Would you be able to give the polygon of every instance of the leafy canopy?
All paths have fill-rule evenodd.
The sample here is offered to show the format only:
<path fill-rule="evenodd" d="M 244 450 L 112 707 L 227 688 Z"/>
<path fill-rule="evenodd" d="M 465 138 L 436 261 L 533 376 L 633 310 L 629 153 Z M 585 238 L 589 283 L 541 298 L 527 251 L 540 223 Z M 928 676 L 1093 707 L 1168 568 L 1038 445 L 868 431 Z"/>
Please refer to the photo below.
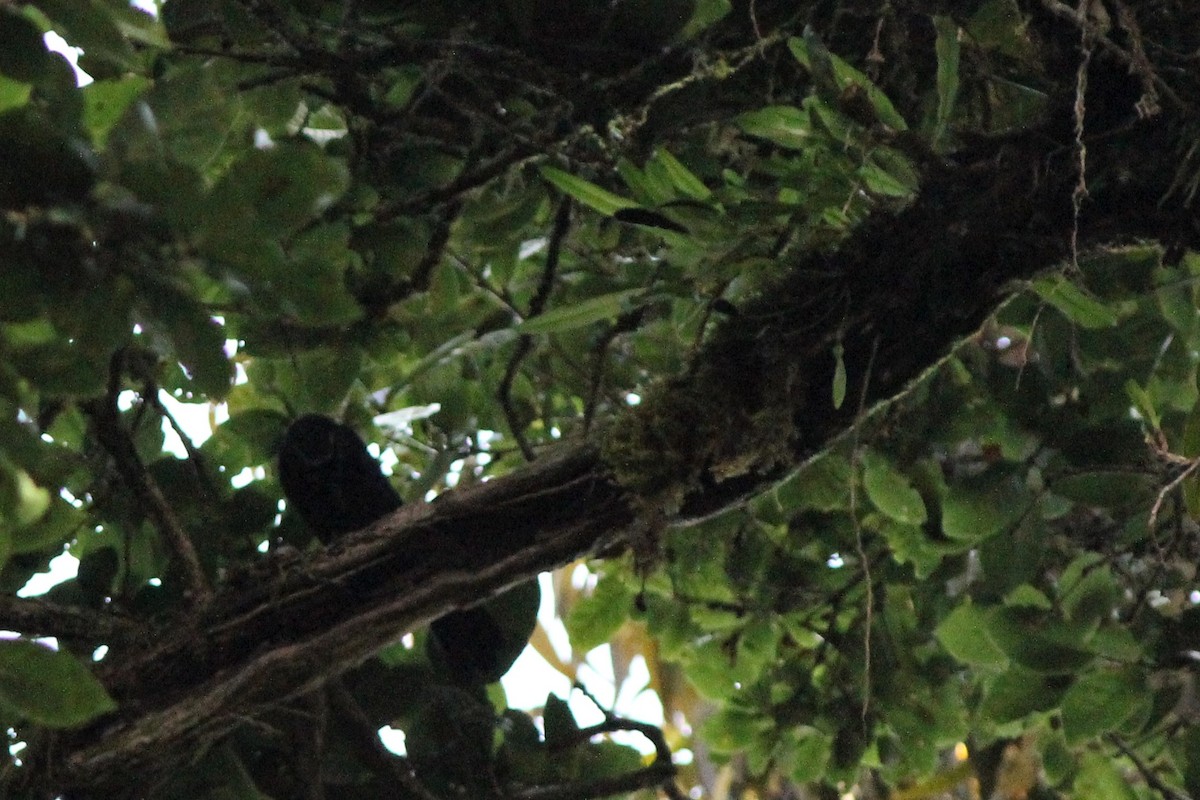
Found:
<path fill-rule="evenodd" d="M 343 796 L 595 796 L 672 788 L 722 799 L 749 785 L 761 795 L 934 797 L 973 775 L 977 797 L 1200 797 L 1200 739 L 1193 687 L 1200 630 L 1198 319 L 1199 254 L 1150 235 L 1092 242 L 1061 270 L 1023 273 L 995 314 L 891 399 L 870 392 L 890 371 L 847 340 L 854 300 L 831 292 L 824 317 L 795 320 L 820 363 L 815 397 L 850 423 L 821 425 L 819 406 L 769 408 L 732 430 L 702 400 L 670 406 L 680 378 L 703 370 L 717 330 L 767 305 L 780 277 L 832 257 L 867 221 L 940 199 L 921 194 L 934 164 L 946 170 L 978 140 L 1035 129 L 1080 86 L 1055 58 L 1101 30 L 1016 0 L 965 3 L 953 15 L 845 2 L 837 15 L 715 0 L 436 3 L 168 0 L 151 15 L 116 0 L 35 0 L 0 6 L 0 281 L 0 573 L 13 640 L 0 642 L 0 714 L 12 744 L 3 779 L 14 791 L 57 792 L 53 742 L 104 747 L 107 721 L 133 719 L 168 695 L 111 697 L 122 663 L 216 597 L 234 597 L 264 563 L 300 574 L 319 548 L 297 515 L 283 508 L 274 451 L 289 420 L 302 413 L 332 414 L 377 444 L 409 506 L 513 471 L 580 441 L 600 446 L 639 518 L 622 544 L 552 574 L 555 608 L 569 632 L 570 650 L 552 648 L 544 618 L 532 646 L 574 681 L 589 649 L 606 644 L 618 690 L 644 662 L 661 727 L 605 713 L 595 725 L 554 695 L 535 711 L 509 709 L 503 691 L 454 684 L 411 641 L 390 645 L 334 682 L 331 675 L 213 737 L 180 768 L 125 775 L 124 792 L 151 797 L 298 797 L 314 785 Z M 1164 24 L 1167 2 L 1140 10 L 1153 59 L 1198 34 L 1192 16 Z M 758 485 L 701 516 L 680 515 L 711 481 L 751 474 Z M 32 601 L 15 594 L 65 548 L 79 561 L 79 574 Z M 897 253 L 893 281 L 915 324 L 947 299 L 905 289 L 916 268 Z M 678 446 L 695 433 L 741 442 L 744 464 Z M 49 29 L 81 49 L 87 85 L 42 40 Z M 373 732 L 385 723 L 406 732 L 406 760 L 381 751 Z M 210 411 L 211 436 L 191 442 L 179 404 Z M 790 443 L 805 427 L 846 431 L 801 454 Z M 1122 52 L 1143 52 L 1133 16 L 1120 27 Z M 658 447 L 625 435 L 650 419 Z M 934 253 L 951 232 L 915 232 Z M 653 764 L 631 745 L 631 731 L 649 741 Z M 31 640 L 55 635 L 57 653 Z"/>

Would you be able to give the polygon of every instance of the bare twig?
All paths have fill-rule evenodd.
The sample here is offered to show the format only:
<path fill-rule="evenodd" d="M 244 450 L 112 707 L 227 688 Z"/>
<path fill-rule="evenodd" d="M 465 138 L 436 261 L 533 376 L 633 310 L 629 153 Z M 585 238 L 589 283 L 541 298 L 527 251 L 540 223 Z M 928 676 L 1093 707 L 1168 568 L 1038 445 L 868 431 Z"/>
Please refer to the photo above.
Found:
<path fill-rule="evenodd" d="M 547 251 L 546 263 L 536 291 L 531 301 L 527 318 L 539 316 L 544 310 L 554 286 L 563 243 L 569 229 L 572 203 L 568 197 L 562 197 L 556 212 Z"/>
<path fill-rule="evenodd" d="M 856 552 L 861 562 L 865 584 L 865 603 L 866 607 L 863 640 L 864 673 L 863 678 L 863 700 L 860 711 L 862 724 L 867 725 L 872 693 L 872 675 L 871 671 L 872 655 L 872 637 L 874 606 L 874 589 L 869 555 L 866 551 L 861 521 L 857 509 L 857 479 L 850 481 L 850 517 L 854 527 Z M 859 437 L 862 422 L 868 410 L 869 386 L 879 345 L 878 337 L 873 341 L 871 352 L 864 371 L 853 433 L 853 452 L 856 465 L 859 459 Z"/>
<path fill-rule="evenodd" d="M 425 253 L 415 269 L 408 283 L 408 293 L 426 290 L 433 271 L 440 262 L 450 237 L 451 229 L 462 208 L 461 200 L 456 198 L 448 202 L 434 225 Z"/>
<path fill-rule="evenodd" d="M 192 467 L 198 481 L 211 496 L 216 496 L 216 488 L 203 468 L 204 458 L 179 423 L 161 400 L 160 390 L 155 391 L 152 387 L 147 387 L 144 395 L 158 412 L 165 418 L 180 440 L 188 457 L 189 463 Z"/>
<path fill-rule="evenodd" d="M 512 403 L 512 387 L 521 364 L 533 348 L 532 336 L 522 335 L 517 342 L 516 348 L 507 365 L 498 393 L 498 400 L 511 433 L 526 461 L 534 461 L 536 454 L 524 434 L 524 427 Z"/>
<path fill-rule="evenodd" d="M 1151 532 L 1155 529 L 1159 512 L 1165 499 L 1177 488 L 1200 468 L 1200 459 L 1194 459 L 1183 462 L 1188 465 L 1167 484 L 1161 488 L 1152 506 L 1148 519 L 1148 525 Z"/>
<path fill-rule="evenodd" d="M 608 350 L 619 335 L 635 330 L 640 324 L 645 314 L 645 306 L 619 316 L 615 323 L 600 339 L 592 349 L 594 362 L 589 378 L 589 392 L 585 402 L 582 425 L 585 433 L 590 431 L 599 404 L 598 400 L 603 387 Z"/>
<path fill-rule="evenodd" d="M 423 211 L 429 207 L 455 199 L 504 173 L 517 164 L 528 159 L 541 157 L 540 153 L 513 146 L 506 149 L 472 169 L 463 171 L 455 178 L 443 186 L 382 204 L 376 213 L 377 220 L 385 221 Z"/>
<path fill-rule="evenodd" d="M 1144 74 L 1144 64 L 1136 53 L 1131 53 L 1122 48 L 1105 35 L 1103 28 L 1086 14 L 1082 15 L 1059 0 L 1042 0 L 1042 7 L 1057 16 L 1069 20 L 1077 25 L 1107 52 L 1126 64 L 1132 71 L 1145 81 L 1151 82 L 1163 96 L 1167 98 L 1178 108 L 1186 108 L 1190 106 L 1156 73 Z M 1127 25 L 1133 18 L 1121 21 Z"/>
<path fill-rule="evenodd" d="M 1117 734 L 1109 734 L 1104 737 L 1122 752 L 1134 765 L 1148 785 L 1162 796 L 1168 800 L 1191 800 L 1188 794 L 1181 792 L 1165 783 L 1145 761 Z"/>
<path fill-rule="evenodd" d="M 440 800 L 430 790 L 421 783 L 408 767 L 407 760 L 387 750 L 380 739 L 377 730 L 359 703 L 339 677 L 326 684 L 326 691 L 331 708 L 341 721 L 347 724 L 351 734 L 350 739 L 357 757 L 381 779 L 391 781 L 400 796 L 420 800 Z"/>
<path fill-rule="evenodd" d="M 128 434 L 121 423 L 117 401 L 123 353 L 119 351 L 113 358 L 109 389 L 106 396 L 84 404 L 83 409 L 91 417 L 96 438 L 113 460 L 119 474 L 137 498 L 140 506 L 158 529 L 182 563 L 189 589 L 189 597 L 194 604 L 203 605 L 212 597 L 212 590 L 204 573 L 196 550 L 183 526 L 152 477 L 144 467 Z"/>
<path fill-rule="evenodd" d="M 596 725 L 580 729 L 573 734 L 549 746 L 554 751 L 565 750 L 586 742 L 598 735 L 627 731 L 638 733 L 650 741 L 655 750 L 655 761 L 646 767 L 623 775 L 604 778 L 538 786 L 515 792 L 509 796 L 515 800 L 586 800 L 658 786 L 673 800 L 681 800 L 685 796 L 673 780 L 676 773 L 669 748 L 660 729 L 653 725 L 619 717 L 600 706 L 592 695 L 576 683 L 576 688 L 583 692 L 604 714 L 606 720 Z"/>
<path fill-rule="evenodd" d="M 553 289 L 563 244 L 570 224 L 571 201 L 565 197 L 559 203 L 549 241 L 545 265 L 537 288 L 524 318 L 529 319 L 539 316 L 543 311 Z M 517 341 L 516 348 L 507 366 L 498 394 L 498 399 L 511 432 L 527 461 L 534 461 L 535 455 L 532 447 L 524 436 L 522 425 L 512 404 L 511 390 L 521 364 L 533 348 L 533 337 L 523 333 Z"/>

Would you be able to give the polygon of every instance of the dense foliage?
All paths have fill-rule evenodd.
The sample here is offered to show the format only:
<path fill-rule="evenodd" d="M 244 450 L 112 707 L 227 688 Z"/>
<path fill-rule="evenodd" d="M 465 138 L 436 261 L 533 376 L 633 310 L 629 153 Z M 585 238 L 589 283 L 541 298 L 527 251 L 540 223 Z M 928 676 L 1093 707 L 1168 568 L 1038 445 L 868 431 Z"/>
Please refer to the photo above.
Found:
<path fill-rule="evenodd" d="M 1200 180 L 1200 13 L 1185 0 L 965 1 L 497 0 L 415 3 L 374 0 L 163 0 L 150 14 L 118 0 L 16 0 L 0 5 L 0 600 L 0 713 L 11 746 L 0 779 L 5 797 L 504 797 L 543 800 L 632 794 L 728 798 L 1200 798 L 1200 470 L 1200 230 L 1194 205 Z M 289 421 L 313 412 L 337 418 L 375 445 L 406 505 L 365 532 L 322 542 L 283 498 L 276 457 Z M 501 685 L 478 686 L 426 634 L 428 622 L 487 601 L 507 635 L 528 630 L 531 579 L 544 571 L 570 647 L 550 643 L 554 620 L 543 614 L 531 645 L 572 682 L 601 645 L 617 685 L 578 684 L 594 715 L 551 694 L 541 709 L 510 709 Z M 644 708 L 663 708 L 658 726 L 605 705 L 645 666 Z M 35 598 L 20 590 L 66 549 L 79 573 Z M 43 42 L 50 30 L 78 49 L 88 83 Z M 405 756 L 383 749 L 377 729 L 404 731 Z M 210 433 L 200 441 L 184 423 L 208 412 Z"/>

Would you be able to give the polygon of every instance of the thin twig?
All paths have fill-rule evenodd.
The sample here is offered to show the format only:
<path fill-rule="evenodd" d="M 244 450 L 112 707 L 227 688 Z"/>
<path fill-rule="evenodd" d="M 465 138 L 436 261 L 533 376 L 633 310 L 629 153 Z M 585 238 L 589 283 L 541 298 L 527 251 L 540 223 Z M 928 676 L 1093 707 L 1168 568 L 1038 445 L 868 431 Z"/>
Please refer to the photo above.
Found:
<path fill-rule="evenodd" d="M 535 318 L 542 313 L 553 289 L 563 244 L 570 224 L 571 203 L 569 198 L 563 197 L 557 209 L 547 249 L 546 261 L 539 284 L 531 300 L 525 319 Z M 526 461 L 533 461 L 537 455 L 524 435 L 524 428 L 512 404 L 511 390 L 516 376 L 523 361 L 533 349 L 533 337 L 528 334 L 522 334 L 517 342 L 516 348 L 506 368 L 498 394 L 498 399 L 510 430 Z"/>
<path fill-rule="evenodd" d="M 470 170 L 465 170 L 445 185 L 390 202 L 381 204 L 375 215 L 378 220 L 387 221 L 427 209 L 438 204 L 447 202 L 483 185 L 525 160 L 542 157 L 541 152 L 533 152 L 525 148 L 511 147 L 499 153 L 491 159 Z"/>
<path fill-rule="evenodd" d="M 190 600 L 197 606 L 203 605 L 212 597 L 212 590 L 205 575 L 196 550 L 183 526 L 151 475 L 147 472 L 128 434 L 121 424 L 117 400 L 120 386 L 119 377 L 123 353 L 114 354 L 108 394 L 104 397 L 88 402 L 82 406 L 92 419 L 94 432 L 100 444 L 108 452 L 124 482 L 136 497 L 142 509 L 153 522 L 182 563 Z"/>
<path fill-rule="evenodd" d="M 577 682 L 575 688 L 583 693 L 604 715 L 604 721 L 596 725 L 580 729 L 549 746 L 552 752 L 562 751 L 586 742 L 596 736 L 618 732 L 635 732 L 647 739 L 655 748 L 655 760 L 647 767 L 623 775 L 532 787 L 511 793 L 512 800 L 581 800 L 626 793 L 658 785 L 671 800 L 684 800 L 685 796 L 674 781 L 676 771 L 669 748 L 660 729 L 654 725 L 618 717 L 599 704 L 595 697 Z"/>
<path fill-rule="evenodd" d="M 589 380 L 589 390 L 584 409 L 582 426 L 585 433 L 590 431 L 599 402 L 599 396 L 603 387 L 608 350 L 620 334 L 636 330 L 645 314 L 644 306 L 620 316 L 612 327 L 602 336 L 593 349 L 594 363 Z"/>
<path fill-rule="evenodd" d="M 1200 466 L 1200 459 L 1189 460 L 1185 469 L 1160 490 L 1150 512 L 1148 520 L 1149 529 L 1152 533 L 1157 524 L 1157 518 L 1165 498 L 1194 473 Z"/>
<path fill-rule="evenodd" d="M 1057 0 L 1042 0 L 1042 6 L 1055 15 L 1071 21 L 1086 31 L 1091 31 L 1095 41 L 1106 51 L 1124 63 L 1136 74 L 1151 81 L 1156 88 L 1178 108 L 1189 108 L 1188 104 L 1156 73 L 1146 76 L 1141 71 L 1142 65 L 1136 55 L 1128 52 L 1119 46 L 1106 36 L 1100 26 L 1086 15 L 1082 16 L 1064 3 Z"/>
<path fill-rule="evenodd" d="M 532 348 L 532 337 L 523 334 L 517 341 L 516 348 L 507 365 L 498 393 L 498 400 L 511 433 L 526 460 L 531 462 L 536 458 L 536 454 L 524 434 L 524 425 L 520 420 L 512 403 L 512 387 L 521 364 Z"/>
<path fill-rule="evenodd" d="M 440 800 L 415 775 L 408 766 L 407 760 L 387 750 L 380 739 L 377 730 L 357 700 L 340 677 L 327 682 L 325 689 L 332 710 L 340 721 L 347 724 L 355 753 L 364 764 L 383 780 L 388 780 L 404 790 L 401 796 L 417 798 L 417 800 Z"/>
<path fill-rule="evenodd" d="M 212 498 L 218 493 L 209 476 L 203 469 L 204 457 L 163 402 L 161 398 L 162 389 L 156 390 L 148 386 L 143 396 L 147 398 L 157 412 L 163 416 L 181 441 L 197 479 L 204 489 Z"/>
<path fill-rule="evenodd" d="M 1130 748 L 1118 734 L 1108 734 L 1104 737 L 1120 750 L 1130 760 L 1149 786 L 1168 800 L 1191 800 L 1190 796 L 1166 784 L 1140 756 Z"/>
<path fill-rule="evenodd" d="M 850 486 L 850 515 L 854 525 L 856 551 L 862 565 L 865 582 L 865 595 L 866 609 L 863 639 L 864 657 L 864 691 L 861 709 L 861 721 L 866 724 L 870 707 L 871 691 L 872 630 L 874 598 L 873 581 L 869 558 L 865 548 L 862 527 L 857 512 L 857 480 L 852 480 Z M 863 376 L 854 428 L 852 451 L 857 462 L 861 421 L 866 417 L 869 385 L 879 342 L 877 337 L 872 344 L 872 349 Z"/>

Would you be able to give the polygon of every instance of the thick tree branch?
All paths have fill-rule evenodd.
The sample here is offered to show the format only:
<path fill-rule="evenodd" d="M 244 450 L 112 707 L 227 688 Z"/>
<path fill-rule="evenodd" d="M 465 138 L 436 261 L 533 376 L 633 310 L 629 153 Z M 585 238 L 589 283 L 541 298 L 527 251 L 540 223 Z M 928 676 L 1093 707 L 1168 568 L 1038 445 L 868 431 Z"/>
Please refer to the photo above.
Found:
<path fill-rule="evenodd" d="M 66 606 L 40 599 L 0 596 L 0 629 L 18 631 L 27 636 L 50 636 L 105 643 L 119 646 L 145 642 L 149 637 L 149 632 L 143 623 L 111 611 L 98 611 L 72 606 Z"/>
<path fill-rule="evenodd" d="M 217 597 L 186 630 L 163 631 L 164 641 L 156 647 L 114 652 L 102 677 L 122 707 L 119 714 L 59 745 L 55 768 L 55 785 L 117 788 L 131 771 L 146 775 L 162 773 L 261 712 L 317 688 L 408 632 L 454 609 L 473 605 L 531 576 L 586 555 L 619 534 L 633 518 L 617 487 L 603 478 L 594 450 L 585 448 L 542 461 L 508 478 L 448 494 L 434 504 L 407 506 L 311 561 L 281 573 L 270 563 Z"/>

